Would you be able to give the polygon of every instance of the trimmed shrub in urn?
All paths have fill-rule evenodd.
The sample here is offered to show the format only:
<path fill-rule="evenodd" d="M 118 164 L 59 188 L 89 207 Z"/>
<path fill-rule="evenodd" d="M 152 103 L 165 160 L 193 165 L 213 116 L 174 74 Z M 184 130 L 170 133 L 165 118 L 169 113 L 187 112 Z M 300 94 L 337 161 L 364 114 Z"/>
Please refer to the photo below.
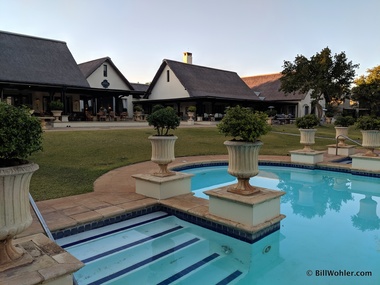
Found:
<path fill-rule="evenodd" d="M 348 135 L 348 127 L 354 124 L 355 123 L 355 119 L 351 116 L 338 116 L 335 121 L 334 124 L 335 126 L 336 134 L 335 138 L 338 138 L 339 142 L 338 146 L 346 146 L 345 141 L 345 140 Z"/>
<path fill-rule="evenodd" d="M 55 101 L 51 101 L 50 105 L 50 109 L 53 110 L 58 110 L 62 111 L 64 107 L 64 105 L 61 101 L 53 100 Z"/>
<path fill-rule="evenodd" d="M 268 116 L 262 112 L 255 112 L 248 108 L 238 106 L 234 107 L 228 108 L 226 114 L 217 126 L 220 132 L 226 136 L 233 136 L 232 140 L 223 142 L 227 147 L 229 158 L 228 173 L 238 178 L 238 183 L 230 187 L 227 191 L 242 195 L 251 195 L 259 192 L 258 189 L 249 184 L 249 179 L 258 174 L 258 156 L 262 143 L 259 139 L 261 136 L 267 134 L 271 127 L 267 123 Z"/>
<path fill-rule="evenodd" d="M 319 120 L 316 115 L 312 114 L 309 114 L 302 117 L 297 118 L 295 123 L 298 128 L 299 128 L 300 134 L 300 143 L 304 145 L 304 149 L 303 150 L 308 152 L 312 151 L 311 147 L 310 146 L 314 144 L 315 144 L 315 135 L 316 131 L 315 127 L 319 125 Z"/>
<path fill-rule="evenodd" d="M 151 161 L 159 165 L 160 170 L 152 175 L 163 177 L 176 174 L 173 172 L 168 171 L 167 166 L 175 159 L 174 150 L 175 141 L 179 138 L 168 133 L 170 130 L 174 130 L 178 127 L 180 123 L 180 119 L 173 108 L 169 107 L 164 107 L 161 105 L 155 105 L 151 113 L 147 118 L 149 125 L 154 127 L 158 134 L 149 137 L 148 139 L 151 141 L 152 147 L 152 154 Z"/>
<path fill-rule="evenodd" d="M 360 130 L 362 134 L 362 145 L 363 147 L 368 149 L 368 150 L 365 154 L 365 156 L 378 156 L 374 151 L 374 149 L 380 147 L 380 120 L 375 117 L 369 116 L 362 116 L 357 120 L 355 124 L 355 128 Z"/>
<path fill-rule="evenodd" d="M 57 122 L 59 121 L 59 117 L 62 115 L 62 111 L 64 107 L 64 104 L 60 101 L 54 100 L 56 101 L 51 101 L 49 105 L 52 113 L 55 118 L 55 122 Z"/>
<path fill-rule="evenodd" d="M 26 229 L 32 222 L 32 217 L 30 213 L 29 196 L 29 184 L 32 174 L 38 169 L 38 165 L 27 161 L 28 156 L 35 152 L 42 150 L 42 130 L 40 122 L 37 118 L 32 116 L 27 108 L 23 107 L 15 107 L 0 101 L 0 207 L 0 268 L 4 268 L 23 257 L 23 251 L 19 248 L 14 246 L 12 242 L 13 237 Z"/>
<path fill-rule="evenodd" d="M 194 106 L 189 106 L 187 110 L 188 116 L 189 116 L 189 120 L 192 121 L 195 113 L 196 111 L 196 107 Z"/>

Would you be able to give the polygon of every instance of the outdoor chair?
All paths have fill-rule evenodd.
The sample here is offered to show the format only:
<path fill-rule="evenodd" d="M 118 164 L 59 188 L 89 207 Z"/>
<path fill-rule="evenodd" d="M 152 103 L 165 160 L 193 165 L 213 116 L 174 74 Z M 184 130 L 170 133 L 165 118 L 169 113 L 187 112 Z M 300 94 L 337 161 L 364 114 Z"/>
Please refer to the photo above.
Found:
<path fill-rule="evenodd" d="M 99 111 L 97 114 L 98 120 L 100 121 L 104 120 L 102 121 L 106 121 L 107 117 L 105 112 L 103 111 Z"/>
<path fill-rule="evenodd" d="M 120 114 L 120 120 L 126 120 L 128 116 L 128 113 L 127 112 L 123 112 L 121 113 Z"/>
<path fill-rule="evenodd" d="M 93 117 L 89 111 L 87 111 L 85 112 L 86 120 L 87 121 L 93 121 L 94 115 Z"/>
<path fill-rule="evenodd" d="M 109 120 L 112 121 L 117 121 L 117 116 L 116 116 L 114 111 L 110 111 L 109 114 Z"/>

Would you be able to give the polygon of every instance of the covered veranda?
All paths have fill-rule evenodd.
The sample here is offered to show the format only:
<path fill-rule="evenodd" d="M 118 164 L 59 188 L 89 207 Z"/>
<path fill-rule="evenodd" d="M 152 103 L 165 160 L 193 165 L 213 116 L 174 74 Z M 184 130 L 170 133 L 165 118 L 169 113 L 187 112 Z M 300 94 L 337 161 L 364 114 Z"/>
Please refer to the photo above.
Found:
<path fill-rule="evenodd" d="M 0 96 L 1 100 L 13 105 L 18 106 L 25 105 L 34 111 L 34 115 L 43 117 L 51 115 L 50 102 L 55 100 L 63 102 L 63 115 L 68 116 L 68 120 L 73 121 L 86 121 L 86 112 L 94 116 L 98 112 L 101 107 L 108 111 L 111 110 L 118 114 L 124 112 L 128 112 L 128 105 L 133 106 L 132 101 L 143 96 L 144 92 L 141 91 L 129 90 L 103 89 L 95 88 L 49 85 L 21 83 L 7 82 L 0 82 Z M 129 114 L 132 118 L 132 109 Z"/>

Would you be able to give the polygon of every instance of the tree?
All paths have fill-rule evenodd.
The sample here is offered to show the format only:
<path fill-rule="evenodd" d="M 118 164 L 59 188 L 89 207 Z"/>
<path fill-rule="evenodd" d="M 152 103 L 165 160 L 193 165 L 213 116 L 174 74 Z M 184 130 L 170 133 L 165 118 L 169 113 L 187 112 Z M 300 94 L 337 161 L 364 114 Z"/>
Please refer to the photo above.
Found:
<path fill-rule="evenodd" d="M 380 65 L 367 70 L 368 75 L 366 76 L 363 75 L 353 81 L 357 85 L 352 88 L 352 99 L 359 102 L 359 106 L 362 108 L 368 108 L 370 115 L 377 115 L 380 110 Z"/>
<path fill-rule="evenodd" d="M 286 94 L 298 92 L 306 93 L 310 91 L 313 102 L 321 112 L 321 108 L 319 101 L 324 98 L 327 103 L 344 99 L 350 94 L 350 86 L 353 81 L 355 74 L 355 70 L 360 65 L 348 61 L 344 52 L 332 56 L 330 48 L 326 47 L 319 53 L 317 53 L 309 59 L 302 55 L 297 55 L 294 62 L 284 61 L 282 74 L 280 91 L 286 92 Z"/>

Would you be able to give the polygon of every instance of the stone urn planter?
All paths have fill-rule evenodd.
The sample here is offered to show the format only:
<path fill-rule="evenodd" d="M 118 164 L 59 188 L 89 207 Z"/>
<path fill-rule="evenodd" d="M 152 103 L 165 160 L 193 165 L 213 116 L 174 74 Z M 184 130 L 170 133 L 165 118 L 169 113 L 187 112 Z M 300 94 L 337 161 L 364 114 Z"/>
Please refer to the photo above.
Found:
<path fill-rule="evenodd" d="M 55 118 L 54 122 L 60 122 L 60 118 L 59 120 L 60 116 L 61 118 L 62 112 L 61 110 L 54 110 L 50 111 L 52 112 L 54 118 Z"/>
<path fill-rule="evenodd" d="M 348 137 L 348 127 L 340 127 L 336 126 L 335 128 L 336 132 L 335 138 L 338 138 L 338 145 L 339 147 L 346 146 L 345 140 L 347 139 L 344 137 Z"/>
<path fill-rule="evenodd" d="M 343 147 L 346 146 L 345 140 L 348 135 L 349 126 L 353 125 L 355 123 L 355 119 L 351 116 L 338 116 L 335 121 L 334 123 L 336 132 L 336 134 L 335 138 L 338 138 L 339 143 L 338 144 L 339 147 Z"/>
<path fill-rule="evenodd" d="M 378 130 L 361 130 L 362 136 L 362 146 L 368 150 L 364 155 L 366 156 L 375 157 L 379 155 L 374 152 L 374 149 L 380 147 L 380 131 Z"/>
<path fill-rule="evenodd" d="M 242 195 L 251 195 L 260 192 L 256 188 L 249 184 L 249 179 L 255 176 L 259 173 L 258 166 L 258 161 L 259 151 L 263 143 L 259 141 L 255 142 L 229 141 L 225 141 L 224 144 L 227 148 L 229 160 L 228 169 L 228 173 L 234 176 L 238 179 L 238 183 L 230 187 L 228 190 L 230 192 Z"/>
<path fill-rule="evenodd" d="M 168 164 L 175 160 L 175 156 L 174 152 L 175 148 L 175 143 L 178 138 L 177 136 L 148 136 L 152 146 L 152 150 L 151 161 L 159 165 L 159 171 L 152 175 L 162 177 L 173 175 L 175 175 L 175 172 L 172 172 L 167 169 Z"/>
<path fill-rule="evenodd" d="M 147 118 L 149 125 L 153 125 L 155 130 L 157 131 L 157 134 L 153 136 L 149 136 L 149 140 L 151 141 L 152 148 L 152 152 L 151 161 L 159 165 L 160 170 L 152 175 L 162 177 L 173 175 L 175 175 L 175 172 L 170 172 L 167 168 L 168 164 L 172 162 L 175 158 L 174 151 L 174 146 L 176 141 L 178 137 L 169 134 L 169 130 L 174 130 L 178 127 L 180 123 L 180 119 L 174 109 L 170 107 L 166 107 L 166 108 L 161 105 L 157 105 L 153 107 L 152 112 Z"/>
<path fill-rule="evenodd" d="M 251 109 L 237 106 L 229 108 L 221 121 L 217 126 L 220 132 L 228 136 L 232 136 L 234 140 L 225 141 L 224 144 L 227 148 L 229 160 L 228 173 L 238 178 L 238 183 L 229 187 L 227 191 L 230 192 L 241 195 L 251 195 L 261 192 L 257 189 L 249 184 L 249 179 L 258 174 L 258 159 L 259 151 L 263 143 L 258 140 L 260 136 L 264 135 L 271 129 L 267 123 L 268 116 L 262 112 L 255 112 Z"/>
<path fill-rule="evenodd" d="M 52 113 L 55 118 L 55 122 L 59 122 L 60 121 L 59 119 L 61 116 L 63 111 L 64 105 L 61 101 L 54 100 L 56 101 L 50 101 L 50 108 Z"/>
<path fill-rule="evenodd" d="M 194 112 L 187 112 L 187 114 L 189 118 L 188 120 L 190 121 L 194 121 Z"/>
<path fill-rule="evenodd" d="M 302 117 L 298 117 L 295 122 L 297 127 L 299 128 L 300 134 L 300 143 L 304 146 L 303 151 L 308 152 L 309 152 L 313 151 L 310 146 L 314 144 L 315 144 L 315 134 L 317 130 L 313 129 L 319 124 L 319 119 L 313 114 L 309 114 Z"/>
<path fill-rule="evenodd" d="M 363 147 L 369 150 L 364 154 L 364 156 L 373 157 L 379 156 L 374 152 L 374 149 L 380 147 L 380 120 L 375 117 L 369 116 L 362 116 L 357 120 L 355 124 L 355 128 L 360 130 L 362 134 L 362 147 Z"/>
<path fill-rule="evenodd" d="M 29 197 L 29 186 L 32 175 L 39 168 L 37 164 L 30 163 L 27 164 L 11 167 L 0 168 L 0 252 L 0 267 L 13 261 L 16 261 L 23 256 L 23 251 L 13 245 L 12 241 L 13 237 L 22 232 L 32 224 L 32 217 L 30 212 Z"/>
<path fill-rule="evenodd" d="M 317 130 L 315 129 L 299 129 L 300 133 L 300 142 L 303 146 L 304 145 L 303 151 L 309 152 L 312 151 L 311 145 L 315 144 L 315 134 Z"/>
<path fill-rule="evenodd" d="M 8 140 L 2 140 L 0 151 L 0 271 L 22 264 L 25 260 L 22 258 L 24 253 L 20 248 L 16 248 L 12 243 L 13 237 L 22 232 L 31 224 L 32 218 L 30 213 L 29 196 L 29 184 L 33 173 L 38 169 L 38 165 L 26 161 L 27 157 L 33 153 L 42 150 L 42 129 L 38 118 L 31 116 L 29 112 L 24 108 L 19 108 L 0 101 L 0 133 Z M 24 132 L 26 128 L 29 132 Z"/>

